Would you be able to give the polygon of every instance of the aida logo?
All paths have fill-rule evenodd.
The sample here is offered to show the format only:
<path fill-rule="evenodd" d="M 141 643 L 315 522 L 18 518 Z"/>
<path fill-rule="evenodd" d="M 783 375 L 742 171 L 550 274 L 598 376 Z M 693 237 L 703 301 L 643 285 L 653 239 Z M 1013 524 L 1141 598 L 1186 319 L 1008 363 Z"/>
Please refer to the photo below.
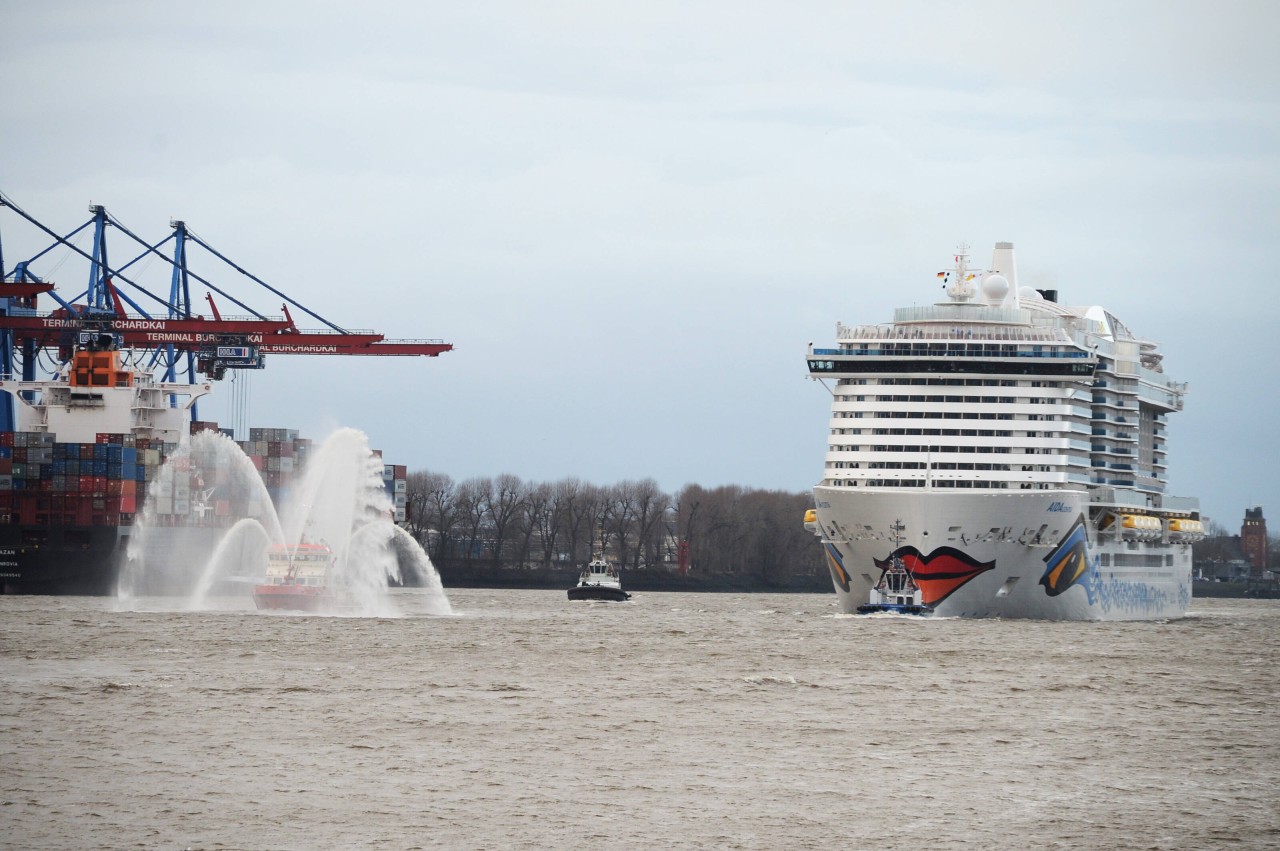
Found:
<path fill-rule="evenodd" d="M 1060 501 L 1054 501 L 1048 506 L 1047 511 L 1050 512 L 1055 512 L 1068 513 L 1073 510 L 1069 505 Z"/>

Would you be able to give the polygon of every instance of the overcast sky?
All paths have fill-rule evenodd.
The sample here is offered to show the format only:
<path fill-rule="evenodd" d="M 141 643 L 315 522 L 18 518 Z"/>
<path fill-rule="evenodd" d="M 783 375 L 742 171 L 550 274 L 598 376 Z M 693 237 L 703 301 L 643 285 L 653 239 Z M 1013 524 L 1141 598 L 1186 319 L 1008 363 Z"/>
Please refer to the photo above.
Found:
<path fill-rule="evenodd" d="M 1280 278 L 1280 4 L 1268 2 L 702 2 L 29 3 L 0 0 L 0 191 L 56 231 L 72 230 L 98 202 L 136 233 L 158 241 L 174 217 L 249 270 L 335 323 L 401 338 L 444 338 L 457 349 L 436 359 L 276 357 L 249 379 L 250 426 L 298 428 L 318 439 L 340 424 L 362 428 L 391 461 L 463 478 L 507 472 L 538 481 L 577 476 L 600 485 L 651 476 L 670 491 L 690 482 L 805 490 L 822 476 L 830 395 L 805 375 L 806 343 L 832 343 L 835 324 L 889 321 L 894 308 L 937 298 L 935 275 L 963 240 L 985 264 L 995 241 L 1015 242 L 1022 283 L 1058 288 L 1065 303 L 1106 305 L 1137 334 L 1162 343 L 1168 373 L 1191 384 L 1185 412 L 1170 418 L 1170 492 L 1199 496 L 1210 517 L 1237 531 L 1246 506 L 1262 504 L 1280 530 L 1277 292 Z M 5 261 L 10 266 L 47 243 L 0 209 Z M 54 253 L 38 271 L 73 292 L 87 280 L 87 267 Z M 247 297 L 239 277 L 196 249 L 192 269 Z M 199 414 L 231 426 L 229 384 Z M 263 293 L 252 304 L 277 316 L 280 300 Z M 137 253 L 112 233 L 113 260 Z"/>

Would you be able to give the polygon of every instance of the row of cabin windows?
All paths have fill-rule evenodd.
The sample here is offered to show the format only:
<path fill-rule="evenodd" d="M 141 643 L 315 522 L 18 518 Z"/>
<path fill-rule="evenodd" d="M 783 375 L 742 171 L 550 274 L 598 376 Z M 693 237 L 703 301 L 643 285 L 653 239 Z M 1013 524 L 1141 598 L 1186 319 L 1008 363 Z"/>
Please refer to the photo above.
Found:
<path fill-rule="evenodd" d="M 923 462 L 876 461 L 865 464 L 868 469 L 925 469 L 948 470 L 987 471 L 1012 471 L 1012 466 L 1008 464 L 972 463 L 935 463 L 931 465 Z M 860 469 L 862 465 L 857 462 L 828 462 L 827 467 L 838 469 Z M 1051 471 L 1049 467 L 1041 466 L 1041 471 Z M 1024 471 L 1030 468 L 1023 466 Z"/>
<path fill-rule="evenodd" d="M 1041 397 L 1029 397 L 1021 398 L 1009 396 L 974 396 L 942 395 L 932 396 L 903 394 L 905 395 L 871 395 L 870 400 L 877 402 L 952 403 L 1011 404 L 1020 402 L 1028 404 L 1039 403 L 1047 401 Z M 849 402 L 863 402 L 868 400 L 868 395 L 845 395 L 836 397 L 836 401 Z"/>
<path fill-rule="evenodd" d="M 1009 446 L 951 446 L 929 445 L 830 445 L 829 452 L 867 452 L 946 453 L 981 454 L 1059 455 L 1071 454 L 1068 450 L 1054 447 L 1023 447 L 1016 452 Z"/>
<path fill-rule="evenodd" d="M 1010 413 L 997 414 L 993 413 L 959 412 L 945 414 L 941 412 L 922 412 L 916 411 L 910 412 L 894 411 L 870 412 L 846 411 L 833 411 L 833 418 L 901 419 L 987 420 L 1041 419 L 1039 415 L 1016 416 Z"/>
<path fill-rule="evenodd" d="M 1015 483 L 1000 481 L 987 481 L 947 480 L 926 482 L 921 480 L 870 479 L 865 481 L 849 479 L 838 479 L 828 482 L 833 487 L 856 487 L 861 486 L 891 488 L 921 488 L 925 487 L 967 489 L 1015 489 Z M 1051 483 L 1017 483 L 1016 490 L 1054 490 L 1058 485 Z"/>
<path fill-rule="evenodd" d="M 837 382 L 837 386 L 877 384 L 881 386 L 937 386 L 992 387 L 1063 387 L 1063 382 L 1042 380 L 1020 381 L 1011 379 L 945 378 L 906 378 L 884 377 L 879 379 L 857 378 L 842 379 Z"/>

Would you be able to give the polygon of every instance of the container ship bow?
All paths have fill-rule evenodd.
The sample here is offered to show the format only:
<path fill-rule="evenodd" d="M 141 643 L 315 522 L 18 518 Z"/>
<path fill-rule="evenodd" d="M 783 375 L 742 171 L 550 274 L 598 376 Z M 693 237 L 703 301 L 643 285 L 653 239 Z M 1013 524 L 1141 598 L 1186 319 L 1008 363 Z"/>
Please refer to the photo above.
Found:
<path fill-rule="evenodd" d="M 1166 378 L 1157 345 L 1134 335 L 1121 321 L 1103 308 L 1059 305 L 1056 291 L 1019 287 L 1012 243 L 997 243 L 989 270 L 971 269 L 963 246 L 954 257 L 954 269 L 939 274 L 948 299 L 935 305 L 897 309 L 890 324 L 837 326 L 835 348 L 809 348 L 808 371 L 827 386 L 833 397 L 824 479 L 814 488 L 815 507 L 804 523 L 820 539 L 843 611 L 853 613 L 869 604 L 906 606 L 938 616 L 1104 620 L 1169 618 L 1184 614 L 1192 594 L 1192 543 L 1203 536 L 1198 500 L 1166 494 L 1166 417 L 1182 408 L 1187 385 Z M 895 600 L 886 575 L 906 571 L 914 598 Z"/>

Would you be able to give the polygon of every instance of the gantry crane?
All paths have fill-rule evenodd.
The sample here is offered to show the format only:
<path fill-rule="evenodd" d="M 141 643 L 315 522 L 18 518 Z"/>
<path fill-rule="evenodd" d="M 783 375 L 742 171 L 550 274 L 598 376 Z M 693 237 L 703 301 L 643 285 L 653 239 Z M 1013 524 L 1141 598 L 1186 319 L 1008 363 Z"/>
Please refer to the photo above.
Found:
<path fill-rule="evenodd" d="M 197 371 L 214 380 L 223 378 L 227 370 L 263 368 L 266 354 L 436 356 L 453 348 L 449 343 L 432 339 L 388 339 L 375 331 L 347 329 L 334 324 L 236 264 L 190 230 L 184 221 L 170 221 L 171 234 L 151 245 L 113 218 L 102 205 L 90 205 L 91 219 L 63 236 L 37 221 L 0 192 L 0 208 L 8 209 L 54 241 L 46 248 L 7 271 L 0 241 L 0 374 L 35 381 L 38 357 L 45 351 L 56 351 L 59 363 L 68 361 L 79 344 L 101 340 L 139 355 L 171 383 L 184 373 L 188 382 L 195 383 Z M 188 248 L 198 246 L 257 286 L 282 299 L 282 317 L 267 317 L 188 267 Z M 90 276 L 85 291 L 65 300 L 53 284 L 36 275 L 32 266 L 61 245 L 90 262 Z M 172 266 L 168 298 L 162 298 L 125 274 L 137 264 L 157 258 Z M 140 255 L 117 267 L 109 262 L 106 235 L 112 227 L 143 247 Z M 0 400 L 0 432 L 14 429 L 13 398 L 5 393 Z M 190 294 L 193 280 L 207 288 L 208 317 L 194 311 Z M 316 330 L 300 330 L 291 315 L 290 306 L 326 327 Z M 214 294 L 250 315 L 224 316 L 214 300 Z M 84 251 L 71 241 L 92 225 L 92 251 Z M 49 295 L 59 306 L 45 313 L 37 309 L 37 296 Z M 172 241 L 171 255 L 162 250 Z"/>

